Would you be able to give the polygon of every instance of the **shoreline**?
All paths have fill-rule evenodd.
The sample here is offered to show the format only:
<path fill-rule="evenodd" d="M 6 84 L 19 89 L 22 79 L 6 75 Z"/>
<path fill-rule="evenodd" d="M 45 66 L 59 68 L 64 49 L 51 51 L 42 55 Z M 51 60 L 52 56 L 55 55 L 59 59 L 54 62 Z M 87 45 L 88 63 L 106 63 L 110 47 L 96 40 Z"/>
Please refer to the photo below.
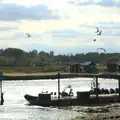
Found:
<path fill-rule="evenodd" d="M 11 75 L 13 74 L 10 75 L 10 73 L 6 74 L 8 73 L 5 74 L 3 73 L 4 80 L 30 80 L 45 79 L 58 79 L 58 77 L 57 73 L 52 74 L 54 73 L 49 74 L 51 73 L 46 74 L 48 73 L 44 73 L 42 74 L 43 73 L 39 74 L 23 74 L 25 73 L 21 74 L 23 73 L 19 74 L 14 75 L 16 74 Z M 114 79 L 118 79 L 120 78 L 120 74 L 112 73 L 101 73 L 97 74 L 83 73 L 78 74 L 74 73 L 75 74 L 71 73 L 73 74 L 67 73 L 60 73 L 60 79 L 69 78 L 75 78 L 80 77 L 89 78 L 93 78 L 94 76 L 98 76 L 98 78 L 105 78 Z"/>

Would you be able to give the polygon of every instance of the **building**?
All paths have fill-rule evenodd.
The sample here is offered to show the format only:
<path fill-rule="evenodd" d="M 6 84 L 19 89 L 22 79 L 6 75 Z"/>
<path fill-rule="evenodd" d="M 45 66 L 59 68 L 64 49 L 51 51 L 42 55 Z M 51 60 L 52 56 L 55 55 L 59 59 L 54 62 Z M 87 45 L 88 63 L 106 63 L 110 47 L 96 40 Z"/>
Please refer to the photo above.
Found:
<path fill-rule="evenodd" d="M 88 73 L 94 73 L 98 72 L 97 66 L 95 62 L 91 61 L 91 62 L 77 63 L 72 65 L 70 65 L 70 72 L 79 73 L 83 72 Z"/>
<path fill-rule="evenodd" d="M 108 62 L 107 64 L 107 68 L 108 72 L 120 72 L 120 60 L 119 60 L 115 62 Z"/>
<path fill-rule="evenodd" d="M 80 63 L 76 63 L 71 65 L 70 66 L 70 72 L 73 73 L 78 73 L 82 72 L 82 67 L 81 69 L 82 65 L 81 67 Z"/>
<path fill-rule="evenodd" d="M 115 63 L 108 63 L 107 66 L 107 71 L 110 72 L 117 72 L 118 70 L 118 63 L 117 62 Z"/>
<path fill-rule="evenodd" d="M 94 73 L 98 72 L 97 66 L 95 62 L 91 61 L 90 62 L 86 62 L 82 63 L 81 64 L 83 68 L 83 71 L 86 73 Z"/>
<path fill-rule="evenodd" d="M 54 51 L 50 51 L 50 56 L 54 56 Z"/>

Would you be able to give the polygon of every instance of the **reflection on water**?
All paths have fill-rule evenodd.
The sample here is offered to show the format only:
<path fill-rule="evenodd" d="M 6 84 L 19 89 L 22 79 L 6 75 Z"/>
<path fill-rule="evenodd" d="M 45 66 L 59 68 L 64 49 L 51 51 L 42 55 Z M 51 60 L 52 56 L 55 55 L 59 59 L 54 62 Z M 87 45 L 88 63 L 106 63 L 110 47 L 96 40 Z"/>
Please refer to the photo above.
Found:
<path fill-rule="evenodd" d="M 24 95 L 27 94 L 36 95 L 44 89 L 48 90 L 50 92 L 56 92 L 57 90 L 57 80 L 36 80 L 24 81 L 20 80 L 22 81 L 4 81 L 3 83 L 3 87 L 4 97 L 5 101 L 3 106 L 0 106 L 0 120 L 58 120 L 59 117 L 59 120 L 70 120 L 70 118 L 76 117 L 78 114 L 76 111 L 66 110 L 68 109 L 62 109 L 58 110 L 57 108 L 46 108 L 39 106 L 27 106 L 27 101 L 24 99 Z M 90 84 L 93 79 L 89 78 L 75 78 L 70 80 L 68 79 L 61 80 L 61 90 L 66 86 L 69 84 L 71 84 L 73 88 L 74 94 L 76 94 L 76 91 L 83 91 L 90 90 Z M 112 88 L 116 88 L 117 86 L 117 80 L 100 79 L 101 86 L 109 89 Z M 79 114 L 80 115 L 80 112 Z"/>

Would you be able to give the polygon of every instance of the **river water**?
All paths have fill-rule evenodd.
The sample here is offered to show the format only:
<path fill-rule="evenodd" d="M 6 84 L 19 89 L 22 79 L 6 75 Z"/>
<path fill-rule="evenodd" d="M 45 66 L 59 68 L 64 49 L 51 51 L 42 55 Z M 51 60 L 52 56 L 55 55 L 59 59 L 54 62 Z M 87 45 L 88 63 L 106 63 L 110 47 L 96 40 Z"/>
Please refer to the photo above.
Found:
<path fill-rule="evenodd" d="M 57 80 L 32 80 L 26 81 L 21 80 L 17 81 L 3 81 L 3 85 L 4 99 L 5 100 L 4 105 L 0 106 L 0 120 L 70 120 L 70 119 L 75 117 L 81 114 L 75 111 L 67 109 L 60 109 L 49 107 L 45 108 L 40 106 L 29 106 L 28 107 L 27 102 L 24 98 L 24 96 L 25 94 L 36 95 L 43 90 L 46 91 L 44 90 L 51 92 L 56 92 L 57 90 Z M 90 78 L 75 78 L 73 79 L 61 79 L 61 90 L 66 86 L 69 84 L 71 84 L 75 95 L 76 91 L 85 91 L 90 90 L 91 81 L 94 79 Z M 117 80 L 110 79 L 100 79 L 99 78 L 101 87 L 110 89 L 111 88 L 116 88 L 118 87 Z"/>

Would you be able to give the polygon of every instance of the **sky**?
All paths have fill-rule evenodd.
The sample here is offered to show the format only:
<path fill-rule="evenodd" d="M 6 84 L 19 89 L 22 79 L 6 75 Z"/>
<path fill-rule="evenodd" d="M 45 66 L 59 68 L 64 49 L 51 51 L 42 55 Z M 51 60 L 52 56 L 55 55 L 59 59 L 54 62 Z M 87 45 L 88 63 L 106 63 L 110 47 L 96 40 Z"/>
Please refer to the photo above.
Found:
<path fill-rule="evenodd" d="M 53 51 L 57 54 L 80 53 L 92 52 L 96 52 L 97 48 L 105 48 L 107 52 L 120 52 L 120 0 L 0 0 L 0 48 L 3 49 L 10 47 L 24 49 L 22 50 L 29 51 L 35 49 L 39 51 L 47 51 L 45 52 Z M 96 34 L 96 27 L 102 30 L 101 36 Z M 25 33 L 30 33 L 31 37 L 29 39 Z M 92 41 L 96 38 L 96 42 Z"/>

